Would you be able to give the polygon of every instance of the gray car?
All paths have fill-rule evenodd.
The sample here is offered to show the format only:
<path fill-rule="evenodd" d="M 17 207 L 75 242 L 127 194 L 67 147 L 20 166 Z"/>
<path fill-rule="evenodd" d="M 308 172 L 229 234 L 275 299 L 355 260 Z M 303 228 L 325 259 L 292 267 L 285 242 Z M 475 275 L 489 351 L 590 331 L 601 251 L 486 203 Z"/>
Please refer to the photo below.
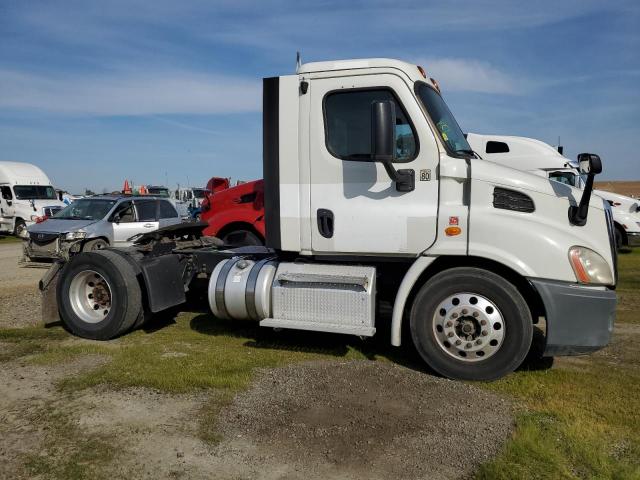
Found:
<path fill-rule="evenodd" d="M 167 199 L 148 196 L 114 196 L 106 195 L 79 199 L 43 222 L 28 227 L 28 237 L 25 241 L 24 249 L 25 257 L 32 260 L 46 258 L 59 258 L 68 259 L 71 254 L 83 251 L 90 251 L 108 247 L 129 246 L 131 237 L 167 226 L 180 223 L 181 219 L 172 203 Z"/>

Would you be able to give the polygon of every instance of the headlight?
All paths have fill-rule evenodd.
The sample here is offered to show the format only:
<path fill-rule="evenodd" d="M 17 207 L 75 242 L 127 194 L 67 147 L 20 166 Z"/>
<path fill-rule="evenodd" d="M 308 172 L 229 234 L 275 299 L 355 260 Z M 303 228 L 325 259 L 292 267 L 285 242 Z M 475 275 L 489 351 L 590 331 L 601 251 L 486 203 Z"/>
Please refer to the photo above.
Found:
<path fill-rule="evenodd" d="M 569 249 L 569 259 L 572 267 L 577 279 L 580 283 L 610 285 L 614 283 L 611 270 L 604 258 L 594 251 L 585 247 L 578 246 L 574 246 Z"/>
<path fill-rule="evenodd" d="M 81 230 L 79 231 L 69 232 L 65 234 L 64 240 L 73 240 L 84 239 L 86 236 L 86 232 Z"/>

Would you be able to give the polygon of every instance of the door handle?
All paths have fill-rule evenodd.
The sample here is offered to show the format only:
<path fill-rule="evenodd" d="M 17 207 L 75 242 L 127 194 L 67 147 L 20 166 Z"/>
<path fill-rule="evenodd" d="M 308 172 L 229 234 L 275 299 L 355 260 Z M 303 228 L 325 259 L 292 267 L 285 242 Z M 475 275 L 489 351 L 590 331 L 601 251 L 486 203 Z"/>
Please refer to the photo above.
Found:
<path fill-rule="evenodd" d="M 318 209 L 317 214 L 318 230 L 321 235 L 326 238 L 332 238 L 334 231 L 334 215 L 331 210 L 323 209 Z"/>
<path fill-rule="evenodd" d="M 151 228 L 155 227 L 155 225 L 150 223 L 147 223 L 142 226 L 145 228 Z"/>

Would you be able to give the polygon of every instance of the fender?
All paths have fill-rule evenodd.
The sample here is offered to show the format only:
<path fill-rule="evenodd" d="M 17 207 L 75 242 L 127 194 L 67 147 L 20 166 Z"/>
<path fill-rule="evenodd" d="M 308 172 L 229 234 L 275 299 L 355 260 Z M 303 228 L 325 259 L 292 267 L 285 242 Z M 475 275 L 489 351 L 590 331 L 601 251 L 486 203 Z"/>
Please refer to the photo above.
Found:
<path fill-rule="evenodd" d="M 417 258 L 405 274 L 397 292 L 393 307 L 391 331 L 391 344 L 394 346 L 401 346 L 401 329 L 404 312 L 407 299 L 413 288 L 416 282 L 422 274 L 432 263 L 437 257 L 422 256 Z"/>

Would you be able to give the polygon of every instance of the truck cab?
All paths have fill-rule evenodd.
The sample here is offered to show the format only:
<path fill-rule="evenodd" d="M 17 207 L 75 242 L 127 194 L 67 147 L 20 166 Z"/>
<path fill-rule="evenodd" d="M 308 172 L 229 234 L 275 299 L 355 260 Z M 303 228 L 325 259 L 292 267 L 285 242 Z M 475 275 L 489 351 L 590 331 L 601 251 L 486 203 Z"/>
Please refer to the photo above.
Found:
<path fill-rule="evenodd" d="M 181 303 L 196 274 L 207 274 L 209 304 L 215 318 L 254 319 L 263 327 L 339 333 L 367 337 L 376 335 L 382 322 L 390 321 L 390 343 L 399 347 L 408 336 L 427 365 L 440 374 L 454 379 L 493 380 L 517 369 L 531 348 L 534 323 L 546 322 L 545 356 L 583 354 L 602 348 L 609 341 L 615 317 L 616 263 L 610 205 L 591 194 L 594 177 L 602 168 L 598 155 L 582 154 L 579 161 L 588 179 L 584 190 L 486 160 L 475 154 L 443 99 L 437 82 L 420 66 L 392 59 L 363 59 L 301 64 L 294 74 L 263 79 L 263 163 L 264 247 L 230 248 L 206 246 L 206 241 L 183 243 L 178 236 L 146 244 L 128 253 L 102 252 L 76 255 L 61 271 L 56 293 L 62 319 L 72 332 L 91 338 L 108 339 L 138 325 L 141 310 L 159 311 Z M 93 272 L 92 283 L 114 285 L 115 308 L 73 296 L 87 271 Z M 391 319 L 380 318 L 378 305 L 386 301 L 392 306 Z M 130 285 L 129 294 L 116 290 L 123 284 Z M 137 284 L 145 293 L 133 296 Z"/>
<path fill-rule="evenodd" d="M 33 225 L 36 221 L 51 216 L 66 205 L 58 199 L 56 192 L 46 174 L 38 167 L 29 163 L 15 162 L 0 162 L 0 232 L 9 233 L 18 236 L 25 236 L 27 226 Z"/>

